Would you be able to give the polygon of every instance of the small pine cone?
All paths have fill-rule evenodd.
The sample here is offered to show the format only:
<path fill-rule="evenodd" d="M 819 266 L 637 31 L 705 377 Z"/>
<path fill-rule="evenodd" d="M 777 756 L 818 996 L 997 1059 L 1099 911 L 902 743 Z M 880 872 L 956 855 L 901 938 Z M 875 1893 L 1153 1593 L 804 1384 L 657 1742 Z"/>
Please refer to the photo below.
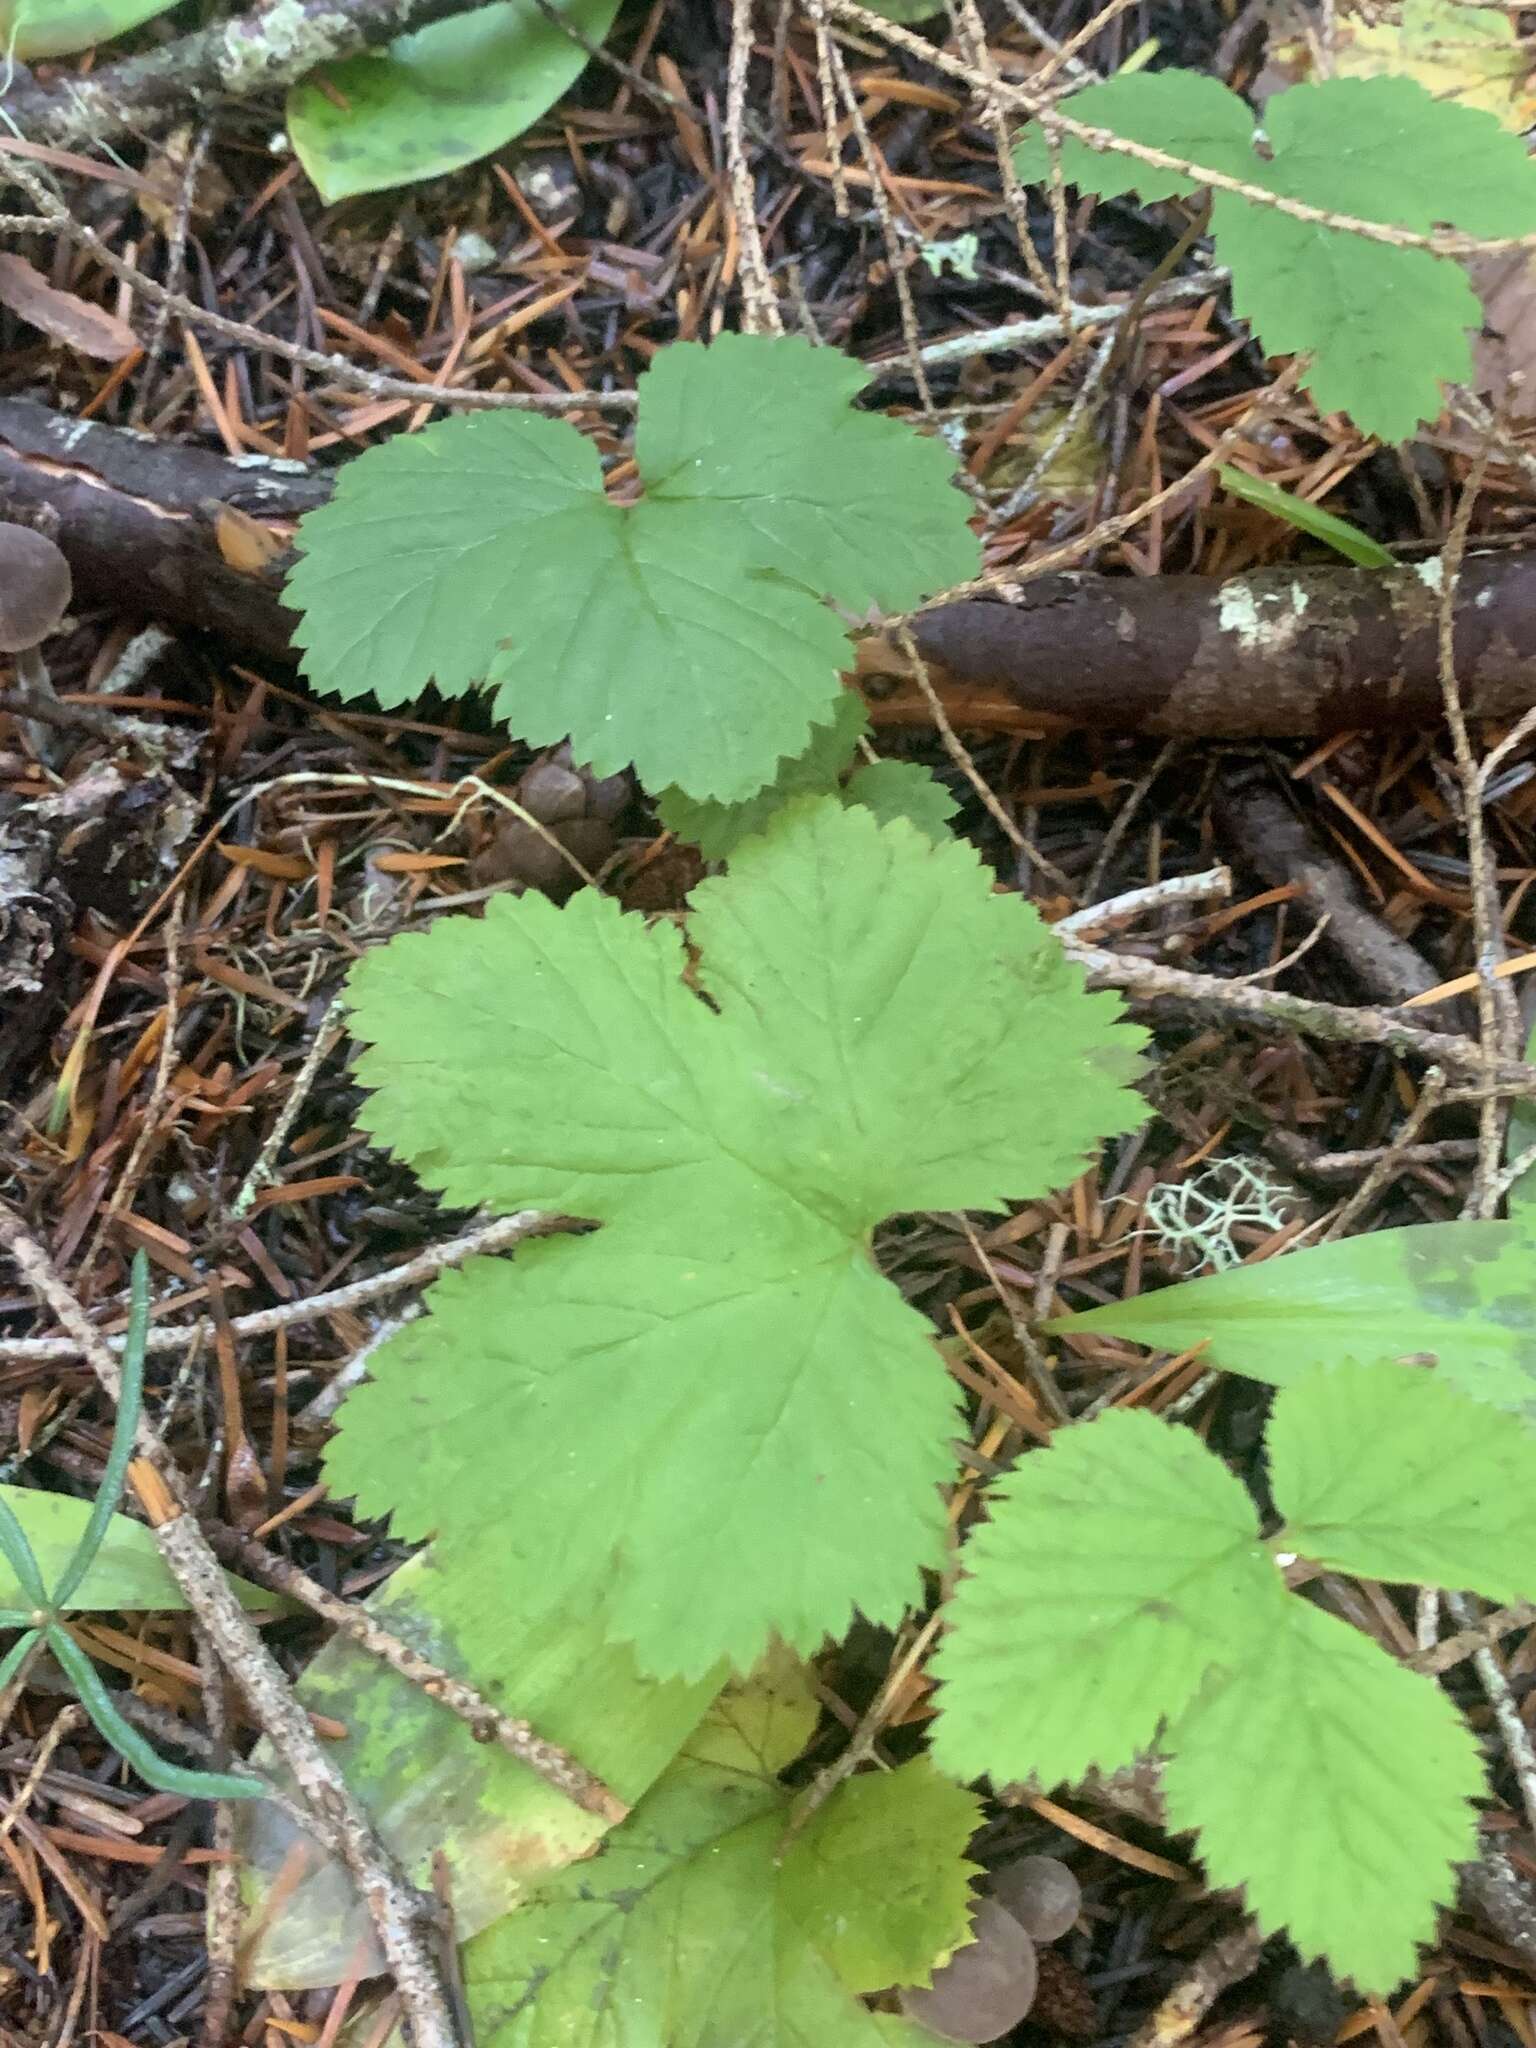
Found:
<path fill-rule="evenodd" d="M 1030 2015 L 1031 2023 L 1051 2033 L 1071 2041 L 1092 2040 L 1099 2030 L 1099 2019 L 1095 2000 L 1082 1973 L 1055 1949 L 1041 1946 L 1037 1952 L 1038 1983 L 1034 2006 Z"/>

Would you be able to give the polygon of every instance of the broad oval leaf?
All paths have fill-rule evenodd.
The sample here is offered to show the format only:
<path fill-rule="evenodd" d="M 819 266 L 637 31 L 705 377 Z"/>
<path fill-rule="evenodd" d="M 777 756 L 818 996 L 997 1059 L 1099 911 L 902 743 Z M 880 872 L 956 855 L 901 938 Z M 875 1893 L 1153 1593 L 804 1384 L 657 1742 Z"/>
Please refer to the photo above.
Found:
<path fill-rule="evenodd" d="M 144 1524 L 117 1513 L 111 1519 L 104 1540 L 83 1580 L 67 1600 L 69 1611 L 184 1611 L 187 1601 L 157 1551 L 152 1534 Z M 52 1587 L 73 1555 L 91 1513 L 91 1501 L 34 1489 L 3 1485 L 0 1493 L 23 1527 L 37 1559 L 44 1585 Z M 248 1610 L 271 1609 L 284 1605 L 279 1596 L 230 1576 L 229 1581 Z M 0 1558 L 0 1607 L 13 1608 L 30 1605 L 10 1568 Z"/>
<path fill-rule="evenodd" d="M 18 0 L 14 6 L 0 6 L 0 39 L 9 52 L 25 62 L 72 54 L 121 35 L 168 10 L 175 0 Z"/>
<path fill-rule="evenodd" d="M 588 62 L 588 51 L 530 0 L 496 0 L 489 5 L 399 38 L 381 54 L 365 54 L 323 67 L 323 86 L 312 76 L 292 87 L 287 98 L 287 128 L 299 159 L 326 203 L 448 174 L 500 148 L 530 127 L 571 85 Z M 564 17 L 592 43 L 602 43 L 617 12 L 618 0 L 561 0 Z"/>
<path fill-rule="evenodd" d="M 1376 1232 L 1210 1275 L 1053 1321 L 1047 1327 L 1068 1337 L 1098 1331 L 1173 1352 L 1203 1345 L 1206 1363 L 1282 1387 L 1309 1367 L 1351 1358 L 1367 1362 L 1390 1358 L 1432 1367 L 1471 1397 L 1505 1409 L 1536 1407 L 1536 1290 L 1530 1277 L 1536 1252 L 1536 1221 L 1529 1211 L 1510 1220 L 1464 1220 Z"/>

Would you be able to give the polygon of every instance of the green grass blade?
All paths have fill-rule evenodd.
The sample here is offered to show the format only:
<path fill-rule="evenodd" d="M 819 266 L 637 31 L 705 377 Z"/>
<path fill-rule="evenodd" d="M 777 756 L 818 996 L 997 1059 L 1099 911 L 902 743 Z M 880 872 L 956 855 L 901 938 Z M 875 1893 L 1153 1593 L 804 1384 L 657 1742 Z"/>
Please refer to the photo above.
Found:
<path fill-rule="evenodd" d="M 83 1580 L 100 1549 L 121 1496 L 141 1412 L 145 1346 L 149 1316 L 149 1282 L 147 1257 L 142 1250 L 135 1253 L 131 1270 L 129 1319 L 121 1365 L 117 1411 L 109 1453 L 88 1521 L 75 1550 L 55 1586 L 50 1604 L 56 1609 L 64 1608 Z"/>
<path fill-rule="evenodd" d="M 246 1800 L 266 1797 L 266 1786 L 254 1778 L 180 1768 L 166 1761 L 122 1716 L 90 1660 L 61 1625 L 51 1624 L 45 1632 L 48 1645 L 74 1686 L 100 1733 L 150 1787 L 188 1798 Z"/>
<path fill-rule="evenodd" d="M 0 1553 L 14 1573 L 24 1595 L 37 1608 L 45 1608 L 49 1603 L 35 1555 L 24 1528 L 7 1502 L 0 1495 Z"/>
<path fill-rule="evenodd" d="M 11 1647 L 0 1662 L 0 1694 L 2 1694 L 15 1676 L 40 1633 L 37 1628 L 28 1628 Z"/>

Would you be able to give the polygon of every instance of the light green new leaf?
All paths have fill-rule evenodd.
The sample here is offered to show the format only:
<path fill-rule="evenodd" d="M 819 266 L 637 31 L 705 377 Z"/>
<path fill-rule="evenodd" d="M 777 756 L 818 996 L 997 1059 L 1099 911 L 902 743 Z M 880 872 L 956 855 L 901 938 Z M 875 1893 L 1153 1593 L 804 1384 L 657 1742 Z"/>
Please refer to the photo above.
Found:
<path fill-rule="evenodd" d="M 949 790 L 927 769 L 916 763 L 881 759 L 857 768 L 845 786 L 845 800 L 868 808 L 882 824 L 898 816 L 909 820 L 927 837 L 937 842 L 951 835 L 951 822 L 959 807 Z"/>
<path fill-rule="evenodd" d="M 782 807 L 798 795 L 838 795 L 845 804 L 861 804 L 882 823 L 905 816 L 931 841 L 950 837 L 950 820 L 959 808 L 947 790 L 928 770 L 912 762 L 876 761 L 859 766 L 842 782 L 855 748 L 869 728 L 862 701 L 852 690 L 842 693 L 832 724 L 816 729 L 806 752 L 781 763 L 774 781 L 736 805 L 691 799 L 675 788 L 662 793 L 657 802 L 658 815 L 668 830 L 697 846 L 708 861 L 726 860 L 741 841 L 761 832 Z"/>
<path fill-rule="evenodd" d="M 1469 1399 L 1436 1374 L 1385 1363 L 1320 1367 L 1295 1380 L 1275 1401 L 1267 1436 L 1273 1495 L 1286 1523 L 1278 1542 L 1330 1568 L 1371 1578 L 1472 1589 L 1496 1602 L 1536 1598 L 1536 1435 L 1524 1422 Z"/>
<path fill-rule="evenodd" d="M 71 54 L 122 35 L 169 9 L 175 0 L 15 0 L 13 5 L 0 5 L 0 47 L 25 63 Z"/>
<path fill-rule="evenodd" d="M 494 1541 L 519 1598 L 556 1605 L 603 1586 L 613 1627 L 652 1673 L 699 1675 L 720 1657 L 750 1669 L 772 1632 L 805 1650 L 862 1612 L 893 1622 L 942 1554 L 954 1403 L 921 1318 L 869 1261 L 872 1226 L 896 1210 L 992 1207 L 1070 1179 L 1097 1137 L 1137 1122 L 1141 1106 L 1126 1089 L 1140 1041 L 1109 998 L 1084 995 L 1079 974 L 1026 904 L 997 895 L 972 850 L 824 799 L 801 799 L 738 850 L 729 873 L 698 888 L 690 931 L 712 1007 L 685 985 L 683 938 L 586 891 L 560 910 L 541 897 L 493 900 L 483 920 L 447 920 L 368 955 L 352 976 L 369 1129 L 456 1203 L 538 1208 L 602 1221 L 597 1237 L 549 1239 L 443 1277 L 423 1318 L 382 1348 L 370 1383 L 349 1396 L 327 1464 L 333 1486 L 412 1536 L 435 1533 L 446 1561 Z"/>
<path fill-rule="evenodd" d="M 1350 522 L 1305 499 L 1274 484 L 1229 465 L 1221 465 L 1217 475 L 1224 490 L 1332 547 L 1336 552 L 1362 567 L 1395 567 L 1395 559 L 1385 547 Z"/>
<path fill-rule="evenodd" d="M 187 1602 L 156 1548 L 150 1530 L 140 1522 L 116 1513 L 87 1573 L 65 1602 L 69 1611 L 184 1611 Z M 73 1556 L 91 1515 L 92 1502 L 30 1488 L 0 1485 L 0 1497 L 17 1517 L 37 1559 L 44 1585 L 51 1588 Z M 228 1581 L 247 1609 L 273 1609 L 283 1604 L 277 1595 L 230 1576 Z M 0 1558 L 0 1609 L 30 1606 L 15 1576 Z"/>
<path fill-rule="evenodd" d="M 1243 1487 L 1191 1432 L 1127 1411 L 1060 1431 L 1048 1450 L 1029 1452 L 993 1492 L 990 1519 L 970 1538 L 934 1668 L 941 1687 L 932 1751 L 941 1766 L 966 1779 L 987 1773 L 998 1783 L 1033 1778 L 1046 1787 L 1096 1768 L 1114 1769 L 1154 1743 L 1160 1724 L 1189 1703 L 1212 1664 L 1229 1665 L 1252 1652 L 1284 1603 L 1280 1578 L 1259 1541 L 1256 1513 Z"/>
<path fill-rule="evenodd" d="M 1173 1829 L 1199 1828 L 1199 1852 L 1212 1886 L 1244 1886 L 1248 1907 L 1266 1931 L 1284 1930 L 1304 1959 L 1318 1957 L 1365 1992 L 1386 1993 L 1414 1969 L 1416 1945 L 1434 1938 L 1437 1904 L 1454 1896 L 1453 1865 L 1475 1854 L 1476 1830 L 1471 1802 L 1486 1789 L 1476 1743 L 1448 1697 L 1434 1683 L 1403 1670 L 1361 1634 L 1297 1597 L 1289 1597 L 1265 1646 L 1243 1669 L 1211 1687 L 1171 1729 L 1162 1784 Z"/>
<path fill-rule="evenodd" d="M 464 1951 L 464 1972 L 480 2048 L 605 2048 L 619 2039 L 636 2048 L 890 2048 L 929 2040 L 920 2030 L 871 2014 L 855 1997 L 876 1962 L 894 1961 L 924 1980 L 936 1958 L 966 1938 L 966 1843 L 980 1816 L 977 1802 L 918 1762 L 888 1774 L 872 1796 L 859 1780 L 840 1789 L 778 1864 L 775 1859 L 789 1814 L 789 1798 L 750 1750 L 733 1744 L 712 1715 L 632 1818 L 611 1836 L 599 1860 L 556 1877 Z M 828 1887 L 843 1883 L 840 1915 Z M 837 1846 L 844 1827 L 851 1832 L 846 1853 Z"/>
<path fill-rule="evenodd" d="M 676 787 L 662 791 L 655 804 L 660 822 L 679 838 L 697 846 L 707 861 L 725 861 L 740 842 L 762 831 L 770 820 L 786 803 L 799 796 L 833 794 L 869 724 L 862 699 L 852 690 L 842 690 L 834 704 L 828 724 L 813 727 L 810 743 L 801 753 L 781 761 L 773 780 L 744 800 L 729 804 L 690 797 Z"/>
<path fill-rule="evenodd" d="M 966 1939 L 971 1880 L 980 1871 L 964 1860 L 966 1847 L 982 1820 L 980 1802 L 920 1757 L 898 1769 L 851 1778 L 836 1797 L 820 1807 L 797 1839 L 793 1853 L 794 1914 L 806 1938 L 832 1961 L 842 1982 L 855 1991 L 872 1992 L 895 1983 L 927 1985 L 935 1962 Z"/>
<path fill-rule="evenodd" d="M 343 469 L 334 498 L 301 522 L 288 596 L 304 615 L 297 637 L 317 688 L 399 705 L 433 682 L 447 695 L 485 683 L 496 690 L 496 710 L 523 739 L 546 745 L 571 734 L 577 754 L 604 775 L 632 764 L 649 785 L 734 803 L 754 793 L 834 715 L 848 642 L 827 597 L 853 612 L 904 607 L 975 572 L 978 555 L 947 447 L 881 415 L 851 408 L 868 374 L 850 358 L 794 340 L 726 334 L 709 347 L 684 342 L 662 350 L 640 382 L 636 456 L 646 493 L 629 507 L 604 497 L 597 450 L 567 423 L 507 412 L 462 416 L 372 449 Z"/>
<path fill-rule="evenodd" d="M 1439 1375 L 1475 1399 L 1513 1410 L 1536 1404 L 1536 1223 L 1528 1213 L 1510 1221 L 1468 1220 L 1376 1232 L 1204 1277 L 1054 1321 L 1047 1327 L 1068 1336 L 1098 1331 L 1174 1352 L 1205 1344 L 1204 1362 L 1283 1387 L 1310 1366 L 1345 1360 L 1403 1359 L 1433 1365 Z"/>
<path fill-rule="evenodd" d="M 606 1826 L 496 1745 L 476 1743 L 464 1723 L 356 1645 L 336 1635 L 306 1668 L 296 1690 L 304 1706 L 340 1721 L 348 1732 L 327 1750 L 413 1881 L 430 1891 L 436 1852 L 446 1857 L 458 1934 L 466 1939 L 511 1911 L 532 1885 L 574 1861 L 590 1856 Z M 522 1615 L 492 1540 L 445 1567 L 432 1551 L 408 1561 L 366 1604 L 374 1620 L 578 1757 L 629 1804 L 643 1796 L 706 1712 L 719 1675 L 689 1687 L 642 1679 L 627 1651 L 609 1641 L 603 1602 L 529 1621 Z M 371 1975 L 385 1968 L 371 1919 L 343 1865 L 298 1828 L 281 1805 L 268 1801 L 236 1811 L 236 1842 L 252 1944 L 241 1953 L 244 1978 L 254 1985 L 291 1989 L 334 1984 L 356 1971 Z M 759 1688 L 760 1743 L 777 1732 L 787 1762 L 808 1740 L 816 1714 L 803 1708 L 804 1681 L 797 1673 L 778 1687 L 790 1696 L 775 1709 L 772 1683 Z M 252 1758 L 271 1777 L 283 1779 L 283 1766 L 264 1740 Z"/>
<path fill-rule="evenodd" d="M 289 89 L 286 124 L 296 153 L 326 203 L 448 174 L 502 147 L 532 125 L 572 84 L 588 62 L 588 51 L 530 0 L 495 0 L 492 4 L 399 38 L 382 53 L 362 55 L 324 66 L 325 90 L 310 76 Z M 562 15 L 591 43 L 602 43 L 617 12 L 617 0 L 564 0 Z"/>
<path fill-rule="evenodd" d="M 1475 234 L 1521 234 L 1536 226 L 1536 176 L 1521 140 L 1489 113 L 1433 95 L 1408 77 L 1337 78 L 1279 93 L 1265 106 L 1266 155 L 1252 148 L 1251 119 L 1239 97 L 1203 75 L 1167 71 L 1119 77 L 1070 97 L 1061 110 L 1072 118 L 1314 208 L 1422 234 L 1442 222 Z M 1307 383 L 1322 410 L 1344 409 L 1366 430 L 1396 440 L 1441 408 L 1440 383 L 1464 379 L 1470 368 L 1468 331 L 1480 322 L 1479 304 L 1459 267 L 1422 249 L 1395 247 L 1294 217 L 1218 188 L 1210 222 L 1218 256 L 1231 267 L 1234 310 L 1251 322 L 1268 353 L 1309 352 Z M 1067 141 L 1061 154 L 1067 179 L 1104 194 L 1136 190 L 1151 200 L 1189 192 L 1190 179 Z M 1044 140 L 1030 133 L 1020 148 L 1020 172 L 1032 180 L 1047 174 Z"/>

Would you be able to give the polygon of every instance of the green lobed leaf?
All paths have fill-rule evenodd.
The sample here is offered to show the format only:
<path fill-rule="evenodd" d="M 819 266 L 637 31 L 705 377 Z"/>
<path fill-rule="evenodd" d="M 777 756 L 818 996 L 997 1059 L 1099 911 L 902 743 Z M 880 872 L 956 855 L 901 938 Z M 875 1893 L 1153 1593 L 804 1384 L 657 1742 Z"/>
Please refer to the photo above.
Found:
<path fill-rule="evenodd" d="M 809 1942 L 829 1958 L 842 1982 L 852 1990 L 870 1993 L 893 1984 L 928 1984 L 936 1961 L 967 1939 L 972 1878 L 980 1871 L 965 1860 L 966 1847 L 982 1821 L 981 1803 L 921 1756 L 897 1769 L 857 1775 L 815 1813 L 794 1844 L 791 1875 L 794 1918 Z"/>
<path fill-rule="evenodd" d="M 330 63 L 323 68 L 324 90 L 313 74 L 290 88 L 285 106 L 288 130 L 295 152 L 326 203 L 446 175 L 504 146 L 531 126 L 572 84 L 589 61 L 587 49 L 531 0 L 496 0 L 490 4 L 394 40 L 386 50 Z M 603 42 L 617 13 L 618 0 L 563 0 L 562 16 L 592 44 Z"/>
<path fill-rule="evenodd" d="M 844 804 L 860 804 L 882 823 L 904 816 L 932 841 L 950 837 L 950 821 L 959 808 L 947 789 L 926 769 L 914 763 L 882 760 L 861 764 L 841 783 L 858 741 L 869 730 L 863 704 L 854 692 L 844 691 L 831 724 L 816 729 L 807 751 L 781 764 L 773 782 L 738 804 L 691 799 L 675 788 L 662 793 L 656 804 L 661 822 L 677 836 L 698 846 L 707 861 L 724 861 L 743 840 L 761 832 L 786 803 L 802 795 L 837 795 Z"/>
<path fill-rule="evenodd" d="M 1267 1433 L 1272 1491 L 1286 1523 L 1277 1542 L 1335 1570 L 1372 1578 L 1471 1589 L 1499 1602 L 1536 1597 L 1536 1436 L 1524 1422 L 1469 1399 L 1434 1373 L 1383 1363 L 1321 1367 L 1294 1380 L 1275 1401 Z"/>
<path fill-rule="evenodd" d="M 962 1556 L 965 1572 L 948 1606 L 950 1626 L 933 1663 L 941 1688 L 932 1748 L 938 1763 L 962 1778 L 989 1774 L 997 1783 L 1034 1778 L 1044 1786 L 1124 1764 L 1155 1741 L 1161 1723 L 1190 1702 L 1211 1667 L 1241 1661 L 1264 1637 L 1284 1599 L 1280 1578 L 1259 1540 L 1256 1512 L 1240 1482 L 1189 1432 L 1138 1412 L 1113 1412 L 1058 1433 L 1048 1449 L 1028 1453 L 992 1493 L 990 1519 L 972 1535 Z"/>
<path fill-rule="evenodd" d="M 699 886 L 690 930 L 708 1005 L 685 984 L 683 938 L 586 891 L 561 910 L 536 897 L 493 900 L 483 921 L 448 919 L 366 956 L 352 977 L 369 1129 L 454 1202 L 543 1209 L 602 1221 L 597 1237 L 542 1239 L 507 1262 L 477 1260 L 433 1287 L 431 1312 L 381 1349 L 371 1382 L 349 1396 L 327 1463 L 332 1485 L 409 1536 L 435 1534 L 446 1563 L 494 1540 L 516 1598 L 553 1607 L 605 1588 L 611 1623 L 649 1672 L 698 1676 L 720 1657 L 750 1669 L 772 1633 L 805 1650 L 861 1612 L 894 1622 L 943 1553 L 954 1404 L 925 1323 L 869 1258 L 872 1226 L 901 1209 L 991 1207 L 1072 1177 L 1093 1141 L 1141 1116 L 1128 1090 L 1141 1034 L 1119 1027 L 1116 1001 L 1083 993 L 1080 975 L 1027 904 L 999 895 L 971 849 L 824 799 L 802 799 L 739 849 L 728 875 Z"/>
<path fill-rule="evenodd" d="M 318 688 L 399 705 L 434 681 L 446 695 L 491 686 L 497 711 L 523 739 L 543 745 L 571 735 L 577 754 L 603 775 L 632 764 L 650 785 L 735 803 L 757 791 L 834 714 L 847 638 L 825 597 L 858 614 L 873 606 L 899 609 L 974 572 L 979 555 L 947 446 L 883 416 L 851 407 L 868 374 L 848 357 L 795 340 L 725 334 L 707 348 L 688 342 L 662 349 L 640 382 L 635 452 L 646 493 L 630 507 L 604 497 L 597 450 L 567 423 L 507 412 L 466 415 L 387 442 L 346 466 L 331 501 L 301 521 L 288 596 L 300 611 L 306 674 Z"/>
<path fill-rule="evenodd" d="M 1219 484 L 1229 493 L 1332 547 L 1336 552 L 1360 566 L 1389 568 L 1396 565 L 1391 552 L 1350 522 L 1270 482 L 1226 464 L 1218 469 Z"/>
<path fill-rule="evenodd" d="M 579 1866 L 543 1885 L 527 1904 L 465 1948 L 464 1973 L 480 2048 L 603 2048 L 620 2039 L 632 2048 L 887 2048 L 929 2040 L 921 2031 L 873 2014 L 852 1994 L 891 1959 L 925 1979 L 935 1959 L 966 1938 L 966 1842 L 980 1819 L 978 1802 L 919 1763 L 841 1787 L 778 1863 L 790 1802 L 769 1768 L 712 1715 L 634 1815 L 611 1836 L 599 1863 Z"/>
<path fill-rule="evenodd" d="M 1283 1387 L 1308 1367 L 1345 1358 L 1414 1360 L 1429 1364 L 1452 1386 L 1495 1407 L 1529 1410 L 1536 1401 L 1536 1292 L 1531 1283 L 1536 1225 L 1530 1212 L 1507 1221 L 1468 1220 L 1380 1231 L 1196 1279 L 1054 1321 L 1046 1327 L 1068 1336 L 1099 1331 L 1173 1352 L 1206 1344 L 1205 1362 Z"/>
<path fill-rule="evenodd" d="M 1434 1938 L 1437 1906 L 1454 1895 L 1453 1866 L 1476 1853 L 1473 1801 L 1486 1790 L 1476 1743 L 1448 1697 L 1434 1683 L 1403 1670 L 1366 1637 L 1299 1598 L 1288 1597 L 1262 1650 L 1246 1666 L 1211 1685 L 1171 1729 L 1162 1784 L 1172 1827 L 1200 1829 L 1198 1848 L 1212 1886 L 1243 1886 L 1248 1907 L 1266 1931 L 1285 1931 L 1304 1959 L 1321 1957 L 1336 1976 L 1353 1978 L 1363 1992 L 1386 1993 L 1414 1969 L 1416 1946 Z"/>
<path fill-rule="evenodd" d="M 867 807 L 882 824 L 900 816 L 915 825 L 926 837 L 937 842 L 951 836 L 951 822 L 960 808 L 951 793 L 929 770 L 916 763 L 880 759 L 857 768 L 845 785 L 845 800 Z"/>
<path fill-rule="evenodd" d="M 304 1707 L 340 1721 L 348 1732 L 327 1750 L 412 1880 L 430 1891 L 436 1853 L 446 1858 L 457 1933 L 465 1940 L 511 1911 L 534 1883 L 595 1851 L 606 1826 L 496 1745 L 477 1743 L 460 1720 L 354 1643 L 336 1635 L 307 1666 L 296 1688 Z M 431 1550 L 407 1562 L 366 1604 L 374 1620 L 578 1757 L 629 1804 L 642 1798 L 708 1709 L 719 1673 L 689 1686 L 644 1679 L 626 1649 L 611 1642 L 601 1597 L 579 1609 L 525 1618 L 494 1543 L 456 1556 L 451 1569 Z M 335 1984 L 356 1971 L 370 1976 L 385 1968 L 371 1918 L 340 1859 L 331 1857 L 275 1802 L 238 1810 L 234 1823 L 249 1937 L 242 1949 L 242 1976 L 250 1985 L 294 1989 Z M 759 1686 L 760 1743 L 777 1736 L 787 1762 L 807 1741 L 816 1715 L 804 1713 L 804 1678 L 768 1673 Z M 263 1739 L 251 1762 L 286 1783 L 281 1762 Z"/>
<path fill-rule="evenodd" d="M 840 692 L 827 723 L 813 728 L 809 745 L 795 756 L 782 760 L 772 781 L 740 802 L 727 804 L 708 799 L 693 799 L 677 788 L 663 790 L 655 805 L 660 822 L 678 837 L 697 846 L 707 861 L 725 861 L 741 841 L 761 831 L 784 804 L 798 796 L 833 794 L 869 724 L 862 699 L 852 690 Z"/>
<path fill-rule="evenodd" d="M 68 1611 L 182 1611 L 186 1600 L 157 1550 L 148 1527 L 124 1515 L 112 1515 L 104 1540 L 83 1580 L 71 1591 L 66 1604 Z M 0 1497 L 18 1519 L 36 1555 L 45 1586 L 51 1587 L 63 1573 L 90 1521 L 92 1502 L 64 1495 L 0 1484 Z M 279 1596 L 229 1575 L 229 1583 L 247 1609 L 273 1609 L 284 1605 Z M 29 1606 L 13 1573 L 0 1560 L 0 1607 Z"/>
<path fill-rule="evenodd" d="M 1266 155 L 1253 150 L 1250 117 L 1239 97 L 1202 75 L 1167 71 L 1120 77 L 1072 96 L 1063 107 L 1074 118 L 1310 206 L 1422 234 L 1442 222 L 1479 235 L 1522 234 L 1536 226 L 1536 177 L 1521 139 L 1484 111 L 1436 96 L 1406 77 L 1336 78 L 1276 94 L 1265 106 Z M 1251 322 L 1268 353 L 1310 353 L 1306 382 L 1322 410 L 1346 410 L 1366 431 L 1400 439 L 1441 408 L 1440 383 L 1464 379 L 1471 369 L 1468 330 L 1480 323 L 1479 305 L 1459 267 L 1422 249 L 1399 248 L 1291 217 L 1227 191 L 1216 191 L 1210 220 L 1217 253 L 1231 269 L 1234 310 Z M 1102 194 L 1137 190 L 1150 200 L 1188 193 L 1189 179 L 1123 158 L 1117 166 L 1070 140 L 1062 148 L 1067 178 Z M 1047 171 L 1043 139 L 1027 134 L 1018 156 L 1022 176 L 1037 181 Z"/>

